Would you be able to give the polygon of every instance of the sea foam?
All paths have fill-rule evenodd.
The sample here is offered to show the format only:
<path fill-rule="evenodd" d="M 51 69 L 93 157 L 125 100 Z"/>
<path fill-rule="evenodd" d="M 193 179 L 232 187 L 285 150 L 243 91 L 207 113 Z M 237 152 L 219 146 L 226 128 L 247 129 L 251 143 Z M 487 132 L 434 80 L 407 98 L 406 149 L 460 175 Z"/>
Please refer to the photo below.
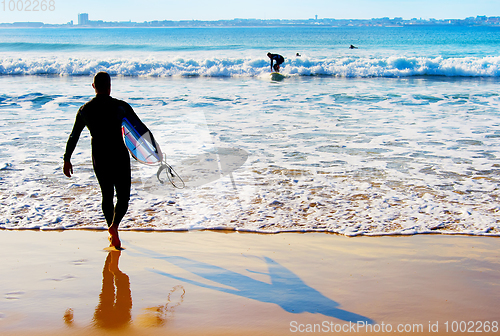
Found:
<path fill-rule="evenodd" d="M 258 77 L 270 72 L 270 65 L 267 59 L 235 58 L 171 58 L 155 57 L 141 58 L 137 57 L 117 58 L 104 56 L 99 58 L 83 57 L 44 56 L 36 57 L 11 57 L 3 57 L 0 61 L 0 75 L 48 75 L 71 76 L 93 75 L 100 71 L 106 71 L 114 76 L 120 76 L 171 77 L 175 76 L 192 77 Z M 282 66 L 282 72 L 287 75 L 294 76 L 324 76 L 353 78 L 378 77 L 444 76 L 449 77 L 500 77 L 500 57 L 454 57 L 450 58 L 440 57 L 395 56 L 377 57 L 339 56 L 328 58 L 316 58 L 300 57 L 288 58 Z"/>
<path fill-rule="evenodd" d="M 154 134 L 169 162 L 186 181 L 186 188 L 181 190 L 157 182 L 156 168 L 133 162 L 133 188 L 129 210 L 121 226 L 125 230 L 166 230 L 221 229 L 256 232 L 321 231 L 349 235 L 403 235 L 425 233 L 500 235 L 500 209 L 498 205 L 499 147 L 498 115 L 499 99 L 496 81 L 458 80 L 437 80 L 433 77 L 404 80 L 385 78 L 375 80 L 320 77 L 300 77 L 294 82 L 275 82 L 252 78 L 221 80 L 217 78 L 144 78 L 125 76 L 113 79 L 113 96 L 128 101 Z M 3 76 L 5 94 L 0 95 L 0 144 L 3 150 L 0 155 L 0 229 L 105 229 L 99 187 L 93 173 L 88 132 L 83 133 L 72 159 L 75 174 L 70 180 L 62 174 L 61 166 L 64 147 L 78 108 L 93 96 L 88 77 L 32 76 Z M 224 148 L 223 155 L 240 155 L 237 164 L 224 174 L 220 155 L 215 155 L 214 148 Z"/>

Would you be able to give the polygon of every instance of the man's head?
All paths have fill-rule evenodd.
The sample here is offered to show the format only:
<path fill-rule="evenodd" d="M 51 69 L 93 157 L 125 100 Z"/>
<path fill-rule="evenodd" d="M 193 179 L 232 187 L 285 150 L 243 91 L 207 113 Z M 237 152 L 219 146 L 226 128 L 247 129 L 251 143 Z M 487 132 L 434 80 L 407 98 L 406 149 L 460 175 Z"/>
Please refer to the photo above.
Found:
<path fill-rule="evenodd" d="M 269 52 L 268 51 L 267 55 L 270 59 L 272 56 L 273 55 Z"/>
<path fill-rule="evenodd" d="M 99 72 L 94 76 L 94 80 L 92 85 L 95 90 L 97 94 L 105 94 L 109 95 L 111 91 L 111 79 L 108 73 L 104 72 Z"/>

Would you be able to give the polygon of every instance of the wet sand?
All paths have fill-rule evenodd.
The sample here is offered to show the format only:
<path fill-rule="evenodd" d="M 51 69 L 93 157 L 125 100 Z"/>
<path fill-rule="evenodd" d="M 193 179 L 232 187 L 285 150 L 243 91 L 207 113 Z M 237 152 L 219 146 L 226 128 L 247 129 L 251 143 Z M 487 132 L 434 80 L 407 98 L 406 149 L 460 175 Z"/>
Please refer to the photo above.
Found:
<path fill-rule="evenodd" d="M 2 252 L 0 292 L 0 335 L 274 335 L 319 334 L 413 334 L 460 334 L 460 330 L 485 334 L 500 334 L 500 248 L 498 239 L 489 237 L 426 235 L 402 237 L 348 237 L 315 233 L 252 234 L 204 231 L 176 233 L 158 232 L 120 232 L 125 250 L 120 252 L 106 252 L 107 232 L 71 230 L 62 232 L 10 231 L 2 230 L 0 234 Z"/>

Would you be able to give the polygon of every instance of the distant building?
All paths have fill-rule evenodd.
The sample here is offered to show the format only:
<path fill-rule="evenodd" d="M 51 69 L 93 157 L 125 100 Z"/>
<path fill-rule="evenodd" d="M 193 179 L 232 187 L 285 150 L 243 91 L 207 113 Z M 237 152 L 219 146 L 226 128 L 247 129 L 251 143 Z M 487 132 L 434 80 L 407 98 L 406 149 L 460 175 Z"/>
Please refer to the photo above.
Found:
<path fill-rule="evenodd" d="M 78 25 L 88 25 L 89 23 L 88 13 L 82 13 L 78 14 Z"/>

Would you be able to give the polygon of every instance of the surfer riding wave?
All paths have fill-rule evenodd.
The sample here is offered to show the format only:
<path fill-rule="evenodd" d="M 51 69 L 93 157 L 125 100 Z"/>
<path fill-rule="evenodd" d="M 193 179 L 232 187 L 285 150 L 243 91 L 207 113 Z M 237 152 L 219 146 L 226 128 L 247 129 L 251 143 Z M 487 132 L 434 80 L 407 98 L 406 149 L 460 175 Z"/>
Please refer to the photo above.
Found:
<path fill-rule="evenodd" d="M 267 55 L 271 60 L 271 70 L 275 69 L 274 70 L 275 72 L 279 72 L 281 64 L 285 62 L 284 57 L 278 54 L 267 53 Z M 275 62 L 277 63 L 273 65 L 273 62 Z"/>

